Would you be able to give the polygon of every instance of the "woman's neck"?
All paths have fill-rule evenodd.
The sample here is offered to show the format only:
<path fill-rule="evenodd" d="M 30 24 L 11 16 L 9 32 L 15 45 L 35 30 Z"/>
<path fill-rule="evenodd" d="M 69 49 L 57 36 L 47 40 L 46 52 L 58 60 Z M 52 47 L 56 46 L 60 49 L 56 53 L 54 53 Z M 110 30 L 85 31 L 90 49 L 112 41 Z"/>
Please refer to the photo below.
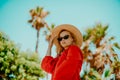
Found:
<path fill-rule="evenodd" d="M 65 47 L 64 50 L 68 49 L 69 45 L 68 47 Z"/>
<path fill-rule="evenodd" d="M 69 46 L 72 46 L 70 45 L 68 46 L 67 46 L 63 49 L 65 50 L 69 48 Z"/>

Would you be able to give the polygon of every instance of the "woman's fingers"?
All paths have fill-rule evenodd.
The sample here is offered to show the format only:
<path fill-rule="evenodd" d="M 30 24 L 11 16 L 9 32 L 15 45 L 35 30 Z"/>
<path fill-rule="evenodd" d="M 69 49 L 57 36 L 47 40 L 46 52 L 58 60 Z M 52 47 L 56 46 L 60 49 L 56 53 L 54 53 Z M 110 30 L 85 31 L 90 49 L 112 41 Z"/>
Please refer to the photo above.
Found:
<path fill-rule="evenodd" d="M 54 42 L 52 41 L 58 36 L 54 35 L 52 37 L 51 35 L 50 41 Z"/>
<path fill-rule="evenodd" d="M 49 43 L 50 47 L 52 47 L 54 39 L 58 36 L 51 36 L 50 39 Z"/>

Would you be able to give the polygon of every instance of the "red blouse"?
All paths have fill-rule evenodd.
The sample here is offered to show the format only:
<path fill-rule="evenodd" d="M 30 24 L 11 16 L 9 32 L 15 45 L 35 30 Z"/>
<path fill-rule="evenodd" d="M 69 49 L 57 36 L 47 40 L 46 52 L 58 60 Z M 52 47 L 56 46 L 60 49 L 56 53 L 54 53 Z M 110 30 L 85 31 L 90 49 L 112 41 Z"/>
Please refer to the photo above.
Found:
<path fill-rule="evenodd" d="M 83 60 L 83 56 L 81 51 L 80 48 L 74 45 L 70 45 L 72 46 L 69 46 L 69 48 L 63 51 L 59 57 L 54 58 L 50 56 L 45 56 L 42 61 L 41 65 L 42 69 L 43 69 L 47 72 L 52 74 L 52 79 L 50 80 L 80 80 L 80 74 L 79 76 L 81 69 Z"/>

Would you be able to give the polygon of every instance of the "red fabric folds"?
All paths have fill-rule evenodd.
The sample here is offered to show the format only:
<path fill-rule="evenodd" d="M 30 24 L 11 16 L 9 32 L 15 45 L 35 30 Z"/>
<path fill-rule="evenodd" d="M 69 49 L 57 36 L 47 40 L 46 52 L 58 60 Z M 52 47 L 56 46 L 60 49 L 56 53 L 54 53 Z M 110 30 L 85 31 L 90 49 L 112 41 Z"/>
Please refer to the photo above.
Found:
<path fill-rule="evenodd" d="M 52 80 L 80 80 L 80 75 L 79 77 L 81 69 L 83 60 L 83 56 L 81 51 L 80 48 L 76 47 L 78 46 L 72 45 L 70 46 L 69 47 L 69 48 L 63 51 L 59 57 L 54 58 L 50 56 L 46 56 L 43 58 L 41 66 L 43 70 L 45 70 L 47 72 L 52 74 Z"/>

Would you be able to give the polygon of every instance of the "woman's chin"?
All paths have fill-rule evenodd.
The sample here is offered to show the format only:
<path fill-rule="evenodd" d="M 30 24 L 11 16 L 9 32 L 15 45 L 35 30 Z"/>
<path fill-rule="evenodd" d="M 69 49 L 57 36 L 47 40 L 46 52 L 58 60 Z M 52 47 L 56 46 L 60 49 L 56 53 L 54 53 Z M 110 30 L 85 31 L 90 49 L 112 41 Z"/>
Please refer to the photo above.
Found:
<path fill-rule="evenodd" d="M 63 45 L 63 48 L 66 49 L 70 46 L 68 45 Z"/>

